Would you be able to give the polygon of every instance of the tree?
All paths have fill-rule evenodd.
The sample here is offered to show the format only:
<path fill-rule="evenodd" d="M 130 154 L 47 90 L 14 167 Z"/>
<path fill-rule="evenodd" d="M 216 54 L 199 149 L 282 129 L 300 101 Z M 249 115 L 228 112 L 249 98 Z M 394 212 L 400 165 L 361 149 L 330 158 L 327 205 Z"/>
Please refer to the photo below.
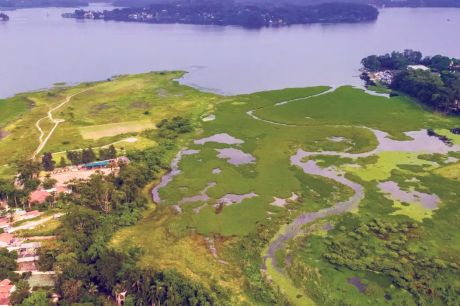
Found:
<path fill-rule="evenodd" d="M 108 153 L 109 159 L 113 159 L 116 158 L 117 154 L 117 151 L 113 144 L 111 145 L 110 145 L 108 149 Z"/>
<path fill-rule="evenodd" d="M 56 179 L 50 178 L 45 178 L 42 184 L 44 189 L 50 189 L 54 187 L 56 185 L 57 181 Z"/>
<path fill-rule="evenodd" d="M 15 252 L 10 252 L 5 248 L 0 248 L 0 279 L 14 279 L 18 276 L 13 272 L 17 270 L 17 253 Z"/>
<path fill-rule="evenodd" d="M 74 165 L 78 165 L 82 163 L 82 151 L 67 151 L 66 154 L 68 160 Z"/>
<path fill-rule="evenodd" d="M 17 284 L 16 285 L 16 290 L 11 294 L 10 299 L 10 303 L 13 305 L 21 305 L 24 300 L 30 296 L 30 287 L 27 281 L 25 280 L 19 280 Z"/>
<path fill-rule="evenodd" d="M 63 282 L 62 286 L 60 288 L 64 299 L 69 302 L 72 303 L 78 302 L 83 293 L 83 282 L 79 280 L 74 279 L 70 279 Z"/>
<path fill-rule="evenodd" d="M 373 55 L 363 58 L 361 62 L 364 67 L 372 71 L 379 71 L 381 68 L 381 63 L 378 57 L 379 56 Z"/>
<path fill-rule="evenodd" d="M 64 157 L 61 157 L 60 160 L 59 164 L 60 168 L 65 168 L 67 165 L 66 161 Z"/>
<path fill-rule="evenodd" d="M 450 69 L 450 65 L 452 60 L 448 57 L 440 55 L 436 55 L 436 56 L 431 57 L 430 61 L 429 66 L 438 71 L 441 72 L 445 70 L 449 70 Z"/>
<path fill-rule="evenodd" d="M 84 150 L 83 149 L 82 156 L 82 163 L 87 163 L 94 162 L 96 160 L 96 156 L 92 148 L 88 148 Z"/>
<path fill-rule="evenodd" d="M 47 171 L 53 171 L 55 167 L 55 161 L 54 161 L 51 153 L 49 152 L 45 152 L 42 158 L 42 165 L 44 170 Z"/>
<path fill-rule="evenodd" d="M 46 292 L 41 290 L 32 293 L 29 297 L 25 298 L 23 302 L 19 305 L 24 306 L 47 306 L 50 304 L 49 303 Z"/>
<path fill-rule="evenodd" d="M 22 184 L 25 184 L 26 182 L 36 178 L 40 172 L 41 168 L 41 167 L 40 163 L 31 160 L 27 160 L 27 161 L 20 162 L 18 166 L 18 170 L 19 174 L 18 179 Z"/>
<path fill-rule="evenodd" d="M 11 196 L 14 192 L 15 188 L 13 182 L 8 180 L 0 179 L 0 201 L 4 201 L 9 202 L 9 200 Z"/>
<path fill-rule="evenodd" d="M 101 148 L 99 151 L 99 159 L 102 160 L 107 160 L 116 158 L 117 154 L 116 148 L 112 145 L 111 145 L 107 148 Z"/>
<path fill-rule="evenodd" d="M 112 181 L 110 181 L 109 177 L 99 174 L 93 174 L 88 181 L 84 181 L 76 182 L 70 186 L 73 192 L 73 196 L 74 202 L 83 206 L 99 210 L 107 214 L 110 213 L 113 207 L 120 203 L 125 196 L 121 191 L 118 191 Z"/>

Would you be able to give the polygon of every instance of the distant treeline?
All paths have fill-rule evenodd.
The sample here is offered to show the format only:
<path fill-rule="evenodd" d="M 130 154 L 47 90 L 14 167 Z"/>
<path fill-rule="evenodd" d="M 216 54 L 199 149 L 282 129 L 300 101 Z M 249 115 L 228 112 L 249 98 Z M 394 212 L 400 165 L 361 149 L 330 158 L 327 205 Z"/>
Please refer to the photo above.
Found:
<path fill-rule="evenodd" d="M 46 7 L 71 7 L 88 6 L 89 2 L 85 0 L 0 0 L 0 8 L 8 8 L 12 9 L 23 8 Z"/>
<path fill-rule="evenodd" d="M 406 93 L 410 96 L 414 97 L 424 104 L 442 112 L 449 113 L 460 113 L 460 59 L 452 58 L 441 55 L 437 55 L 432 57 L 424 57 L 420 51 L 406 50 L 402 53 L 398 52 L 394 52 L 380 56 L 374 55 L 369 56 L 363 59 L 362 63 L 365 68 L 371 71 L 388 70 L 395 70 L 394 77 L 390 87 L 395 90 Z M 429 68 L 429 70 L 417 69 L 407 69 L 409 65 L 423 65 Z"/>
<path fill-rule="evenodd" d="M 456 0 L 408 0 L 404 1 L 384 0 L 114 0 L 113 4 L 117 6 L 130 7 L 145 7 L 153 4 L 176 3 L 228 3 L 226 4 L 233 3 L 248 5 L 269 6 L 277 5 L 281 6 L 286 5 L 292 5 L 303 6 L 314 5 L 337 2 L 344 3 L 352 3 L 367 4 L 382 7 L 460 7 L 460 1 Z"/>
<path fill-rule="evenodd" d="M 72 14 L 63 14 L 64 17 L 83 19 L 97 19 L 165 24 L 174 23 L 208 25 L 234 25 L 248 28 L 277 27 L 298 24 L 323 23 L 350 23 L 372 21 L 378 17 L 378 10 L 372 6 L 359 4 L 345 3 L 333 3 L 310 6 L 291 6 L 291 5 L 271 7 L 239 5 L 225 2 L 221 3 L 212 1 L 208 3 L 192 3 L 179 5 L 171 4 L 157 4 L 142 8 L 126 8 L 100 12 L 92 11 L 77 10 Z"/>

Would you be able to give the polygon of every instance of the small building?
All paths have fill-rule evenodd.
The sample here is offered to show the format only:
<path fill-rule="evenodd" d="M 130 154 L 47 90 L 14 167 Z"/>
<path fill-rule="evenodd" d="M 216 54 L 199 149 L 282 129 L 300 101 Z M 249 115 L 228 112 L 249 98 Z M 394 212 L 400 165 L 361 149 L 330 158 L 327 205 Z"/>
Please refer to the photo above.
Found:
<path fill-rule="evenodd" d="M 0 306 L 9 306 L 10 304 L 10 298 L 11 294 L 15 291 L 16 287 L 9 279 L 5 279 L 1 281 L 0 282 Z"/>
<path fill-rule="evenodd" d="M 408 65 L 407 69 L 410 70 L 416 70 L 429 71 L 430 69 L 430 68 L 424 65 Z"/>

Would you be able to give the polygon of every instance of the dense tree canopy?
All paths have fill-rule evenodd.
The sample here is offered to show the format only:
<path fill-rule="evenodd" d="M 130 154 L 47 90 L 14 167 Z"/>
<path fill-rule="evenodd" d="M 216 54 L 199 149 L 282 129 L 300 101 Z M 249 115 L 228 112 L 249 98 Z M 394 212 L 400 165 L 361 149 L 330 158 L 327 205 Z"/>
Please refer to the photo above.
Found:
<path fill-rule="evenodd" d="M 362 60 L 363 66 L 370 71 L 390 70 L 394 71 L 394 76 L 390 86 L 393 89 L 405 93 L 432 108 L 447 113 L 460 113 L 460 70 L 459 68 L 460 60 L 440 55 L 436 55 L 432 57 L 423 57 L 421 52 L 406 49 L 403 53 L 399 52 L 394 52 L 380 56 L 374 55 L 370 55 Z M 408 69 L 408 65 L 424 65 L 430 70 L 414 69 Z"/>

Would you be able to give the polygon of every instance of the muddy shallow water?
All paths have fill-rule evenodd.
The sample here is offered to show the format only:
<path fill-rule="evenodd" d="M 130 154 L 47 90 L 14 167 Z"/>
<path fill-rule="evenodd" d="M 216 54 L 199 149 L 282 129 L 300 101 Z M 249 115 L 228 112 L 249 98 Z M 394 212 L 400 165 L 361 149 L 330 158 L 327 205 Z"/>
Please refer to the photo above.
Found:
<path fill-rule="evenodd" d="M 238 204 L 245 200 L 251 198 L 259 196 L 256 193 L 252 192 L 249 193 L 245 194 L 227 194 L 219 199 L 218 200 L 216 205 L 222 204 L 227 206 L 230 205 L 234 204 Z"/>
<path fill-rule="evenodd" d="M 303 158 L 316 155 L 321 155 L 338 156 L 344 158 L 357 158 L 368 157 L 383 152 L 392 152 L 396 151 L 401 152 L 427 154 L 433 154 L 437 153 L 442 154 L 446 154 L 450 152 L 455 152 L 460 151 L 460 147 L 456 145 L 450 146 L 446 144 L 436 137 L 428 135 L 426 130 L 405 132 L 404 134 L 413 139 L 409 140 L 394 140 L 390 138 L 388 133 L 381 131 L 369 128 L 374 134 L 377 139 L 378 143 L 377 147 L 374 150 L 362 153 L 352 153 L 331 151 L 309 152 L 300 149 L 297 154 L 301 154 Z M 339 138 L 334 138 L 335 143 Z"/>
<path fill-rule="evenodd" d="M 227 159 L 228 163 L 238 166 L 238 165 L 249 164 L 254 162 L 255 161 L 255 157 L 250 154 L 234 148 L 225 148 L 223 149 L 216 149 L 219 153 L 216 157 L 223 159 Z"/>
<path fill-rule="evenodd" d="M 219 133 L 221 134 L 216 134 L 205 138 L 199 139 L 194 141 L 195 144 L 199 145 L 203 145 L 209 142 L 213 142 L 218 143 L 231 145 L 236 144 L 240 144 L 244 143 L 244 141 L 236 138 L 228 134 L 224 133 Z"/>
<path fill-rule="evenodd" d="M 347 280 L 347 283 L 352 285 L 354 286 L 358 289 L 360 293 L 364 293 L 366 289 L 366 286 L 362 283 L 360 278 L 358 277 L 352 277 Z"/>
<path fill-rule="evenodd" d="M 382 182 L 377 185 L 381 190 L 383 192 L 390 195 L 392 199 L 406 203 L 420 203 L 424 208 L 433 210 L 438 208 L 438 204 L 441 200 L 437 195 L 420 192 L 414 190 L 412 191 L 408 191 L 402 190 L 396 182 L 390 181 Z"/>
<path fill-rule="evenodd" d="M 161 179 L 159 184 L 155 186 L 152 190 L 152 197 L 154 202 L 158 204 L 162 203 L 161 202 L 161 198 L 159 194 L 159 190 L 164 187 L 166 187 L 173 178 L 173 177 L 178 175 L 181 172 L 179 168 L 179 164 L 181 160 L 184 155 L 192 155 L 197 154 L 201 151 L 197 150 L 193 150 L 185 149 L 180 151 L 179 151 L 175 157 L 172 161 L 170 166 L 171 170 L 167 174 L 163 175 Z"/>
<path fill-rule="evenodd" d="M 300 167 L 307 174 L 322 176 L 333 180 L 353 189 L 354 193 L 348 200 L 336 203 L 335 206 L 323 209 L 316 212 L 302 214 L 295 219 L 288 225 L 282 231 L 272 242 L 269 246 L 267 254 L 265 258 L 270 257 L 273 264 L 276 268 L 276 261 L 275 257 L 276 251 L 284 247 L 286 242 L 301 233 L 303 226 L 325 217 L 344 213 L 353 209 L 358 206 L 359 202 L 364 198 L 364 187 L 344 177 L 335 169 L 331 167 L 326 168 L 322 168 L 316 164 L 316 162 L 312 160 L 306 162 L 302 162 L 305 151 L 299 150 L 296 155 L 291 157 L 291 164 Z"/>

